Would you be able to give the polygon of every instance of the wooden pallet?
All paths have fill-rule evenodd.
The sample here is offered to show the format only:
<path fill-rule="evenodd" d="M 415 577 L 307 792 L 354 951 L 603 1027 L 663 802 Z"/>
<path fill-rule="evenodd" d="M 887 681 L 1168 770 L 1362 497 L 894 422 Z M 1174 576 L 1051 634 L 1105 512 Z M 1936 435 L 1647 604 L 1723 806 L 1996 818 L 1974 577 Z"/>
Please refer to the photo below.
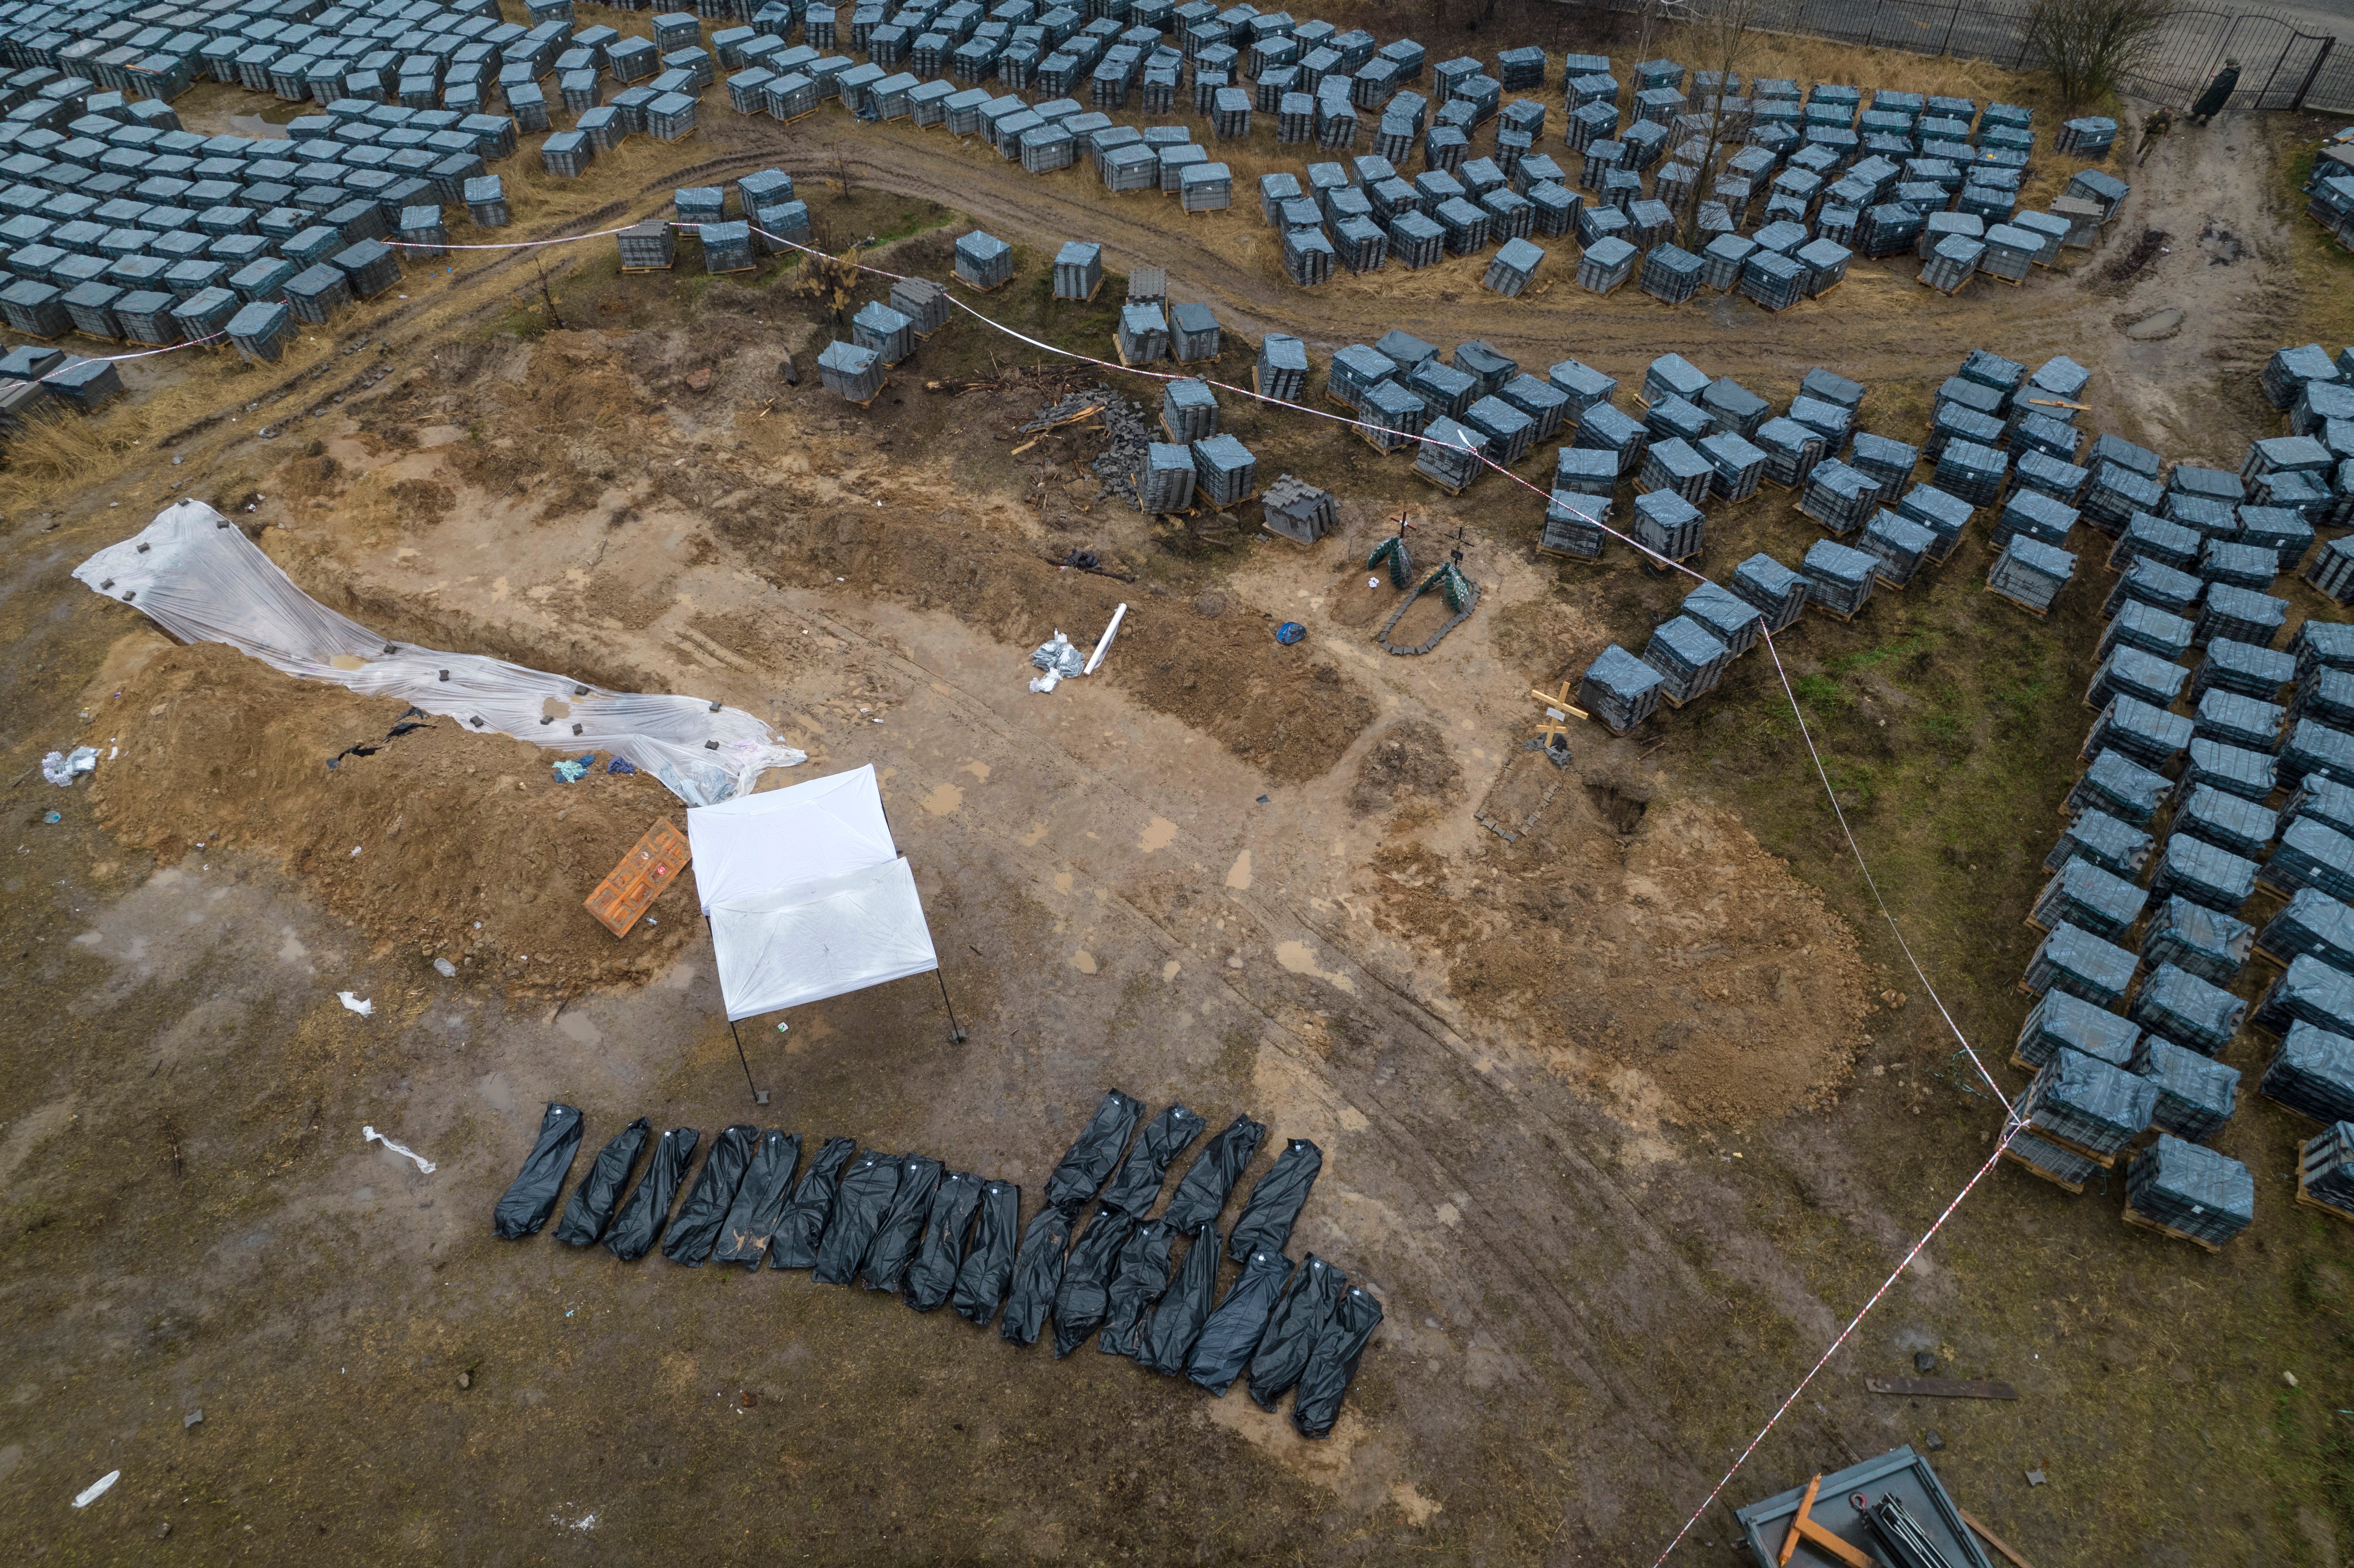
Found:
<path fill-rule="evenodd" d="M 2105 1170 L 2115 1169 L 2119 1160 L 2126 1157 L 2123 1153 L 2099 1154 L 2073 1142 L 2038 1125 L 2030 1124 L 2030 1128 L 2034 1136 L 2095 1164 Z"/>
<path fill-rule="evenodd" d="M 2190 1243 L 2211 1254 L 2218 1254 L 2222 1250 L 2221 1244 L 2210 1242 L 2162 1224 L 2137 1213 L 2129 1202 L 2121 1212 L 2126 1224 L 2149 1231 L 2169 1238 Z"/>
<path fill-rule="evenodd" d="M 976 283 L 952 270 L 951 279 L 977 293 L 985 295 L 1008 286 L 1013 281 L 1011 276 L 993 285 L 985 286 Z"/>
<path fill-rule="evenodd" d="M 1819 612 L 1842 623 L 1851 624 L 1857 615 L 1862 612 L 1861 609 L 1855 611 L 1844 612 L 1833 609 L 1820 601 L 1810 599 L 1807 609 Z M 1869 608 L 1870 602 L 1868 599 L 1863 608 Z"/>
<path fill-rule="evenodd" d="M 1424 470 L 1417 464 L 1412 471 L 1416 475 L 1450 496 L 1459 497 L 1468 488 L 1472 480 L 1467 480 L 1458 484 L 1451 484 Z M 1475 472 L 1473 479 L 1478 478 Z"/>
<path fill-rule="evenodd" d="M 638 267 L 623 266 L 619 269 L 620 275 L 643 275 L 670 272 L 674 270 L 674 260 L 673 264 L 661 267 Z"/>
<path fill-rule="evenodd" d="M 1099 275 L 1092 288 L 1080 300 L 1071 302 L 1093 303 L 1103 285 L 1103 278 Z M 1057 294 L 1057 302 L 1066 301 L 1067 297 Z"/>
<path fill-rule="evenodd" d="M 1114 345 L 1116 353 L 1123 368 L 1139 369 L 1147 365 L 1155 365 L 1161 362 L 1158 359 L 1140 363 L 1130 360 L 1124 347 L 1120 345 L 1115 336 Z"/>
<path fill-rule="evenodd" d="M 2298 1204 L 2318 1211 L 2350 1224 L 2354 1224 L 2354 1211 L 2339 1207 L 2312 1195 L 2308 1189 L 2305 1173 L 2300 1168 L 2296 1200 Z"/>
<path fill-rule="evenodd" d="M 2082 1196 L 2085 1189 L 2084 1182 L 2071 1182 L 2039 1166 L 2007 1147 L 2001 1152 L 2001 1159 L 2010 1161 L 2035 1177 L 2049 1182 L 2073 1194 Z"/>

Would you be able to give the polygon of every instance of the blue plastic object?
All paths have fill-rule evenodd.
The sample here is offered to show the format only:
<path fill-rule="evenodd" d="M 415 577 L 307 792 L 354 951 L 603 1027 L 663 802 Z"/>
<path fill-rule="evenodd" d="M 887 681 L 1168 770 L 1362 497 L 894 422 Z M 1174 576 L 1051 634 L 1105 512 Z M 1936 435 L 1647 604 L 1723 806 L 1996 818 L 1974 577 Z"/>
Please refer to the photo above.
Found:
<path fill-rule="evenodd" d="M 1301 623 L 1286 621 L 1279 626 L 1276 632 L 1278 642 L 1286 645 L 1295 644 L 1306 635 L 1306 628 Z"/>

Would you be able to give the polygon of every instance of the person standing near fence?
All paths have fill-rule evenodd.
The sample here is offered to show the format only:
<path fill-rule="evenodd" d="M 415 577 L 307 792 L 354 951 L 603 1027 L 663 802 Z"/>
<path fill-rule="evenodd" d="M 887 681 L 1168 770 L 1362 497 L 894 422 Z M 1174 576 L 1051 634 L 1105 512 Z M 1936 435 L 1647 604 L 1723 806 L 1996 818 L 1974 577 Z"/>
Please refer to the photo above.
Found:
<path fill-rule="evenodd" d="M 2190 118 L 2191 123 L 2202 127 L 2225 108 L 2236 88 L 2240 76 L 2240 65 L 2236 59 L 2227 58 L 2224 68 L 2214 76 L 2190 110 Z"/>

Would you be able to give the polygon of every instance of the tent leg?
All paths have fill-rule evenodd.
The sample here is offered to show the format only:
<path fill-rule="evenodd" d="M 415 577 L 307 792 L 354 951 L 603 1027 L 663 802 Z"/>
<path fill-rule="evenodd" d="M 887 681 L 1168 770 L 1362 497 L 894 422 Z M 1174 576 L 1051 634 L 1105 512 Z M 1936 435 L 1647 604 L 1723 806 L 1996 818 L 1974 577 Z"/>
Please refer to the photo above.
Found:
<path fill-rule="evenodd" d="M 729 1020 L 731 1036 L 735 1042 L 747 1080 L 748 1087 L 752 1093 L 755 1104 L 758 1106 L 766 1106 L 770 1102 L 768 1092 L 757 1088 L 749 1070 L 748 1058 L 733 1020 Z"/>
<path fill-rule="evenodd" d="M 945 982 L 943 970 L 936 969 L 934 972 L 939 986 L 951 1024 L 951 1038 L 953 1043 L 963 1044 L 967 1037 L 966 1032 L 958 1024 Z"/>

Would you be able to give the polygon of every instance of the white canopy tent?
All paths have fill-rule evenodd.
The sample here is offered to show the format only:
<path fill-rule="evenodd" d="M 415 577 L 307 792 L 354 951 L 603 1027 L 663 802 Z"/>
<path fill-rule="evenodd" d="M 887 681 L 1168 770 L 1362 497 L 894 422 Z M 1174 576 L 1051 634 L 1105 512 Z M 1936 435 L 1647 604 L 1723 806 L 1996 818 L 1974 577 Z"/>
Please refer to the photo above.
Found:
<path fill-rule="evenodd" d="M 910 865 L 896 848 L 872 765 L 780 789 L 688 810 L 688 832 L 699 899 L 711 927 L 723 999 L 730 1022 L 940 969 Z"/>

